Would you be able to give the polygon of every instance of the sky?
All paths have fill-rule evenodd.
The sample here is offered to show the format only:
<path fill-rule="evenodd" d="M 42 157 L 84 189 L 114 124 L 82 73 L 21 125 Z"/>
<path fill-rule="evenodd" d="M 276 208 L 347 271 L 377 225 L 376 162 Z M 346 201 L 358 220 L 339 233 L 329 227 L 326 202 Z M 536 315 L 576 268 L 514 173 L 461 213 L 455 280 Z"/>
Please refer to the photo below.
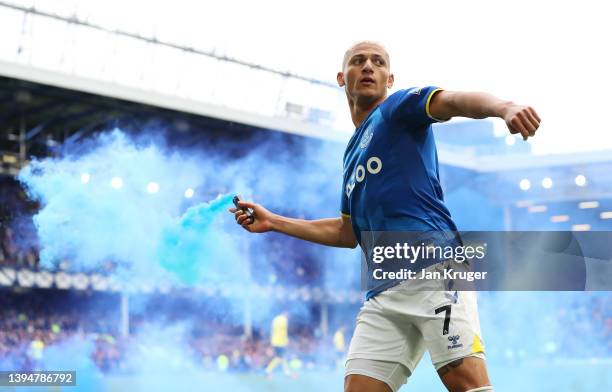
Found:
<path fill-rule="evenodd" d="M 491 1 L 479 0 L 455 1 L 449 0 L 429 1 L 322 1 L 296 2 L 235 0 L 231 2 L 219 2 L 176 0 L 171 2 L 67 0 L 12 0 L 17 3 L 64 15 L 71 15 L 107 27 L 130 31 L 220 54 L 333 83 L 345 49 L 353 42 L 364 39 L 380 41 L 390 52 L 397 88 L 422 85 L 437 85 L 449 90 L 484 91 L 514 102 L 533 106 L 542 118 L 541 128 L 532 145 L 534 153 L 543 154 L 612 149 L 612 129 L 605 117 L 607 110 L 606 92 L 612 89 L 612 62 L 609 48 L 612 26 L 608 20 L 610 5 L 604 1 Z M 338 106 L 339 116 L 348 117 L 347 107 Z M 245 87 L 228 87 L 239 100 L 236 89 Z M 165 67 L 163 72 L 172 73 L 172 67 Z"/>

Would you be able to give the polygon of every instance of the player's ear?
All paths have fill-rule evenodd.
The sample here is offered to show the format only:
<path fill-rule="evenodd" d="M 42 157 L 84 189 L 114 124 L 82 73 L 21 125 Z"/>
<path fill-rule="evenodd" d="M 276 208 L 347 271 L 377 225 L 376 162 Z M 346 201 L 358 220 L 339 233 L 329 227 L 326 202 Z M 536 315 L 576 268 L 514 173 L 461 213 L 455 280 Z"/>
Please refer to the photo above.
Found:
<path fill-rule="evenodd" d="M 344 87 L 345 84 L 343 72 L 338 72 L 337 75 L 337 82 L 340 87 Z"/>
<path fill-rule="evenodd" d="M 390 74 L 388 78 L 387 84 L 387 88 L 389 88 L 389 89 L 393 87 L 394 81 L 394 75 L 392 74 Z"/>

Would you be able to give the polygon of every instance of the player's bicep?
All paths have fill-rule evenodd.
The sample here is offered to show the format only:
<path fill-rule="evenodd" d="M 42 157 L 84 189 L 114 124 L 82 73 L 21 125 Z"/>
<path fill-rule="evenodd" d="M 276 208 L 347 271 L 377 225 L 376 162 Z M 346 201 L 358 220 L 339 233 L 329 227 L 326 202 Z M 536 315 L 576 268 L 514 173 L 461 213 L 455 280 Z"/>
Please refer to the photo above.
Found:
<path fill-rule="evenodd" d="M 428 114 L 430 117 L 439 121 L 445 121 L 457 115 L 457 111 L 455 103 L 456 93 L 451 91 L 440 90 L 436 90 L 431 93 L 427 107 Z"/>

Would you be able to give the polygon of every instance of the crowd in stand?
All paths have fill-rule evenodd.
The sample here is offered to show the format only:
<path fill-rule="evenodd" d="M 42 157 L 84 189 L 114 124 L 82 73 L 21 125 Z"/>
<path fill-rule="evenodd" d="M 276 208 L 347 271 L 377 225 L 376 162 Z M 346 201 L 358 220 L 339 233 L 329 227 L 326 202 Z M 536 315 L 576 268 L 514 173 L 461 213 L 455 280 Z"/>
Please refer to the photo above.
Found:
<path fill-rule="evenodd" d="M 34 369 L 44 367 L 46 353 L 54 347 L 90 343 L 89 357 L 102 372 L 130 372 L 134 366 L 140 366 L 132 359 L 150 357 L 152 352 L 163 352 L 173 348 L 189 353 L 186 357 L 181 355 L 181 360 L 207 370 L 230 371 L 262 371 L 275 355 L 264 328 L 255 328 L 248 338 L 241 325 L 229 325 L 204 315 L 196 319 L 190 318 L 190 330 L 173 331 L 173 325 L 180 324 L 180 320 L 169 321 L 165 318 L 171 338 L 167 340 L 168 334 L 161 331 L 160 319 L 151 319 L 143 313 L 130 317 L 131 326 L 129 335 L 125 336 L 119 331 L 118 309 L 107 300 L 103 307 L 100 300 L 91 295 L 70 293 L 66 291 L 33 289 L 22 292 L 7 290 L 0 291 L 0 368 Z M 291 328 L 291 338 L 287 353 L 290 366 L 297 369 L 320 368 L 324 359 L 327 367 L 335 365 L 332 345 L 325 351 L 325 345 L 331 345 L 331 338 L 326 339 L 316 335 L 317 328 L 302 327 Z M 165 339 L 149 340 L 151 336 L 165 336 Z M 329 351 L 329 358 L 321 358 L 321 352 Z"/>
<path fill-rule="evenodd" d="M 100 371 L 111 373 L 129 373 L 141 364 L 133 358 L 153 358 L 156 352 L 164 360 L 169 360 L 169 366 L 193 366 L 210 371 L 239 372 L 262 372 L 274 356 L 274 350 L 270 343 L 267 322 L 253 328 L 251 335 L 245 334 L 242 325 L 217 319 L 206 314 L 194 316 L 191 309 L 177 309 L 174 316 L 153 318 L 149 308 L 130 316 L 131 327 L 128 335 L 121 334 L 117 297 L 104 300 L 95 297 L 106 294 L 78 294 L 68 291 L 35 289 L 17 291 L 4 289 L 0 293 L 0 368 L 36 369 L 43 366 L 47 353 L 54 347 L 61 347 L 68 342 L 89 342 L 88 356 Z M 609 293 L 580 293 L 572 303 L 560 303 L 551 325 L 557 325 L 562 332 L 551 331 L 551 342 L 540 341 L 540 347 L 525 347 L 527 359 L 564 358 L 608 358 L 612 356 L 612 306 Z M 324 337 L 318 325 L 302 323 L 290 329 L 290 340 L 286 355 L 289 366 L 296 371 L 325 368 L 330 369 L 339 365 L 342 355 L 335 346 L 334 328 Z M 173 326 L 181 323 L 180 317 L 176 318 L 182 311 L 190 328 L 173 331 Z M 181 351 L 178 357 L 182 363 L 177 363 L 164 353 L 173 348 Z M 499 344 L 494 344 L 489 351 L 491 356 L 502 357 L 508 345 L 499 353 Z M 521 350 L 520 341 L 529 341 L 524 338 L 509 344 L 514 349 Z M 164 337 L 157 340 L 146 339 L 157 334 Z M 159 332 L 161 327 L 169 329 L 170 333 Z M 342 337 L 348 340 L 350 333 Z M 347 315 L 347 324 L 351 317 Z M 158 332 L 150 332 L 156 328 Z"/>
<path fill-rule="evenodd" d="M 0 264 L 15 267 L 23 267 L 35 269 L 38 265 L 38 251 L 35 246 L 19 246 L 16 240 L 14 230 L 8 227 L 2 227 L 0 230 Z"/>

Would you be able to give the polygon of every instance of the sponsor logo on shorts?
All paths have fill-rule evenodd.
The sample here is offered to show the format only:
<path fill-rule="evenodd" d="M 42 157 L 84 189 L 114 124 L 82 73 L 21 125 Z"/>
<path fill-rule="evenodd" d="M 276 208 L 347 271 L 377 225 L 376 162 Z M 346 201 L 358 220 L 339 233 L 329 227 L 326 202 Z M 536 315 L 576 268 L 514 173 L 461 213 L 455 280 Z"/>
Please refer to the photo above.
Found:
<path fill-rule="evenodd" d="M 447 347 L 449 350 L 452 349 L 463 347 L 463 344 L 459 343 L 458 345 L 457 343 L 460 338 L 460 335 L 453 335 L 448 337 L 449 342 L 453 343 Z"/>

